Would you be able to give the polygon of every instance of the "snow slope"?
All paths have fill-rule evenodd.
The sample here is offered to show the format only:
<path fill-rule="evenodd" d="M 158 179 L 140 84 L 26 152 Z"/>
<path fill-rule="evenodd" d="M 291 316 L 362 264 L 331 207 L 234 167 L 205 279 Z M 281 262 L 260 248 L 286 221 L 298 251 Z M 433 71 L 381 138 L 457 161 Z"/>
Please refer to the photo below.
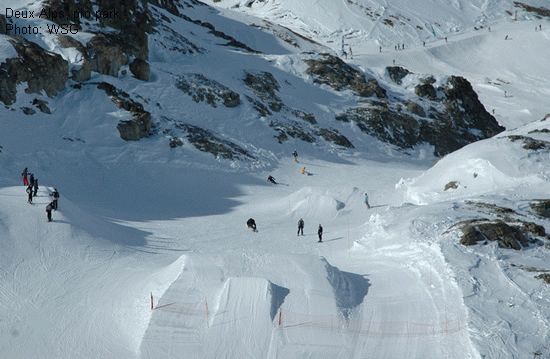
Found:
<path fill-rule="evenodd" d="M 535 276 L 550 270 L 548 244 L 515 251 L 491 244 L 466 247 L 459 244 L 460 233 L 451 227 L 459 221 L 481 216 L 467 201 L 494 203 L 509 207 L 550 231 L 550 221 L 533 215 L 528 203 L 549 194 L 549 150 L 527 151 L 507 135 L 528 135 L 548 142 L 548 134 L 528 132 L 548 129 L 548 121 L 539 121 L 548 110 L 547 30 L 533 33 L 535 23 L 522 13 L 520 22 L 509 22 L 502 12 L 511 5 L 506 1 L 416 1 L 414 10 L 410 2 L 290 2 L 280 0 L 253 3 L 244 15 L 230 10 L 216 11 L 206 7 L 189 8 L 187 15 L 206 20 L 264 54 L 243 53 L 224 46 L 205 29 L 176 19 L 162 10 L 174 32 L 186 35 L 210 55 L 181 55 L 158 44 L 169 31 L 150 36 L 152 81 L 144 83 L 122 73 L 119 78 L 97 75 L 80 90 L 68 87 L 60 96 L 48 100 L 54 115 L 24 116 L 20 110 L 36 97 L 19 89 L 15 111 L 0 107 L 0 357 L 11 358 L 240 358 L 550 358 L 550 287 Z M 473 81 L 483 101 L 511 131 L 464 148 L 434 163 L 427 148 L 406 155 L 369 137 L 359 136 L 356 127 L 338 124 L 340 130 L 355 141 L 356 151 L 343 152 L 326 143 L 311 145 L 295 140 L 282 147 L 272 139 L 273 134 L 249 107 L 231 109 L 198 104 L 175 88 L 172 74 L 207 73 L 226 85 L 248 93 L 237 73 L 268 70 L 276 73 L 284 89 L 280 94 L 289 106 L 314 112 L 322 126 L 332 126 L 333 114 L 350 103 L 349 98 L 304 81 L 296 60 L 300 51 L 321 51 L 323 46 L 298 38 L 298 49 L 280 38 L 289 35 L 279 24 L 308 35 L 337 51 L 342 33 L 354 48 L 354 63 L 382 76 L 393 58 L 416 73 L 461 73 Z M 104 80 L 147 102 L 146 108 L 169 119 L 158 124 L 164 130 L 175 120 L 202 126 L 252 151 L 258 158 L 248 163 L 217 159 L 188 145 L 172 151 L 162 135 L 130 143 L 122 141 L 114 129 L 119 120 L 130 117 L 92 86 Z M 397 28 L 383 27 L 378 20 L 356 17 L 362 6 L 412 19 Z M 37 175 L 41 189 L 33 205 L 28 204 L 17 174 L 26 166 Z M 47 186 L 60 188 L 61 201 L 53 223 L 46 223 Z M 386 49 L 403 38 L 415 45 L 397 54 Z M 441 23 L 434 38 L 411 26 Z M 245 221 L 253 216 L 258 224 L 258 234 L 245 229 Z M 306 221 L 305 236 L 296 236 L 296 223 L 301 217 Z M 299 163 L 292 162 L 287 149 L 296 146 L 300 154 Z M 479 24 L 492 24 L 492 33 L 471 30 Z M 12 56 L 12 47 L 1 45 L 0 59 Z M 455 191 L 442 190 L 450 180 L 461 183 Z M 317 243 L 317 225 L 324 225 L 323 243 Z M 55 51 L 55 42 L 46 36 L 40 42 Z M 281 185 L 269 185 L 264 178 L 272 173 Z M 369 192 L 371 210 L 362 203 L 364 191 Z M 233 6 L 238 2 L 224 0 L 216 5 Z M 305 166 L 310 175 L 299 174 L 299 167 Z M 429 43 L 425 50 L 420 41 L 426 37 Z M 378 40 L 386 48 L 379 55 Z M 510 32 L 514 40 L 501 40 Z M 76 65 L 76 56 L 65 54 Z"/>

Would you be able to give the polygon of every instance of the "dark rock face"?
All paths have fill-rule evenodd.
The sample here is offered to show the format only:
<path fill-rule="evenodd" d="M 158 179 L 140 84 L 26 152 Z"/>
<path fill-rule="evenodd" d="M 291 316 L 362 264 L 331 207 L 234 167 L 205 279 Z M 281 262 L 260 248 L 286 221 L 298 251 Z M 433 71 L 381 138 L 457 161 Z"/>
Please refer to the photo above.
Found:
<path fill-rule="evenodd" d="M 365 97 L 370 97 L 375 96 L 379 98 L 386 98 L 386 92 L 378 83 L 375 79 L 366 80 L 364 74 L 360 71 L 349 65 L 337 57 L 327 54 L 323 54 L 317 59 L 308 59 L 304 60 L 308 67 L 306 73 L 314 77 L 315 83 L 325 84 L 333 88 L 338 91 L 348 89 L 354 91 L 358 96 Z"/>
<path fill-rule="evenodd" d="M 544 17 L 550 17 L 550 10 L 549 8 L 541 7 L 537 7 L 526 4 L 522 2 L 514 1 L 514 5 L 519 8 L 521 8 L 528 12 L 530 12 L 534 14 L 539 18 Z"/>
<path fill-rule="evenodd" d="M 66 48 L 75 48 L 81 53 L 83 57 L 83 61 L 82 66 L 78 69 L 71 69 L 72 74 L 71 78 L 75 81 L 80 82 L 88 81 L 91 77 L 92 66 L 89 57 L 87 48 L 82 44 L 75 39 L 69 36 L 64 35 L 60 35 L 58 38 L 58 42 L 61 47 Z"/>
<path fill-rule="evenodd" d="M 35 106 L 39 109 L 42 113 L 51 114 L 51 111 L 49 107 L 48 108 L 48 103 L 45 101 L 44 100 L 34 99 L 32 103 Z"/>
<path fill-rule="evenodd" d="M 467 79 L 451 76 L 445 84 L 436 90 L 433 86 L 433 78 L 424 79 L 421 84 L 416 87 L 416 92 L 421 91 L 419 96 L 429 109 L 428 111 L 418 104 L 411 101 L 405 103 L 406 113 L 401 105 L 391 104 L 383 100 L 367 100 L 363 106 L 349 109 L 345 112 L 336 116 L 336 120 L 347 122 L 353 121 L 364 132 L 401 148 L 411 148 L 422 143 L 428 143 L 434 146 L 434 155 L 441 156 L 450 153 L 470 143 L 486 138 L 491 137 L 504 130 L 498 123 L 495 118 L 488 113 L 480 102 Z M 437 96 L 438 90 L 442 96 Z"/>
<path fill-rule="evenodd" d="M 93 54 L 91 58 L 91 64 L 92 70 L 102 74 L 113 76 L 117 77 L 121 67 L 128 64 L 129 60 L 129 54 L 125 51 L 126 45 L 119 40 L 116 36 L 104 34 L 96 34 L 88 43 L 88 52 Z"/>
<path fill-rule="evenodd" d="M 0 34 L 7 34 L 6 29 L 6 25 L 7 23 L 6 19 L 4 15 L 0 15 Z"/>
<path fill-rule="evenodd" d="M 277 112 L 281 111 L 283 104 L 281 100 L 276 93 L 279 91 L 280 87 L 279 83 L 271 73 L 267 72 L 262 72 L 257 74 L 250 73 L 246 73 L 244 81 L 247 87 L 249 87 L 262 101 L 266 102 L 271 111 Z"/>
<path fill-rule="evenodd" d="M 497 241 L 499 246 L 505 248 L 509 248 L 517 250 L 521 249 L 529 244 L 528 237 L 517 227 L 511 226 L 504 222 L 499 220 L 495 221 L 484 221 L 474 220 L 462 224 L 462 230 L 463 234 L 459 242 L 464 245 L 474 245 L 479 242 L 492 241 Z"/>
<path fill-rule="evenodd" d="M 202 128 L 188 124 L 178 123 L 175 127 L 182 130 L 186 133 L 186 138 L 194 147 L 203 152 L 207 152 L 212 154 L 217 158 L 227 159 L 231 160 L 236 159 L 243 159 L 250 160 L 255 158 L 241 147 L 230 141 L 221 138 L 215 135 L 211 132 Z"/>
<path fill-rule="evenodd" d="M 347 148 L 354 148 L 353 144 L 343 135 L 339 133 L 336 129 L 332 129 L 320 128 L 316 133 L 327 141 L 331 142 L 339 146 Z"/>
<path fill-rule="evenodd" d="M 130 70 L 135 77 L 143 81 L 148 81 L 150 77 L 150 67 L 148 63 L 144 60 L 137 58 L 129 65 Z"/>
<path fill-rule="evenodd" d="M 219 103 L 220 103 L 229 108 L 240 105 L 240 95 L 217 81 L 210 79 L 199 73 L 182 74 L 177 80 L 176 87 L 188 95 L 192 97 L 195 102 L 205 102 L 216 108 Z"/>
<path fill-rule="evenodd" d="M 550 284 L 550 274 L 548 273 L 543 273 L 536 276 L 535 277 L 535 278 L 543 280 L 546 284 Z"/>
<path fill-rule="evenodd" d="M 305 142 L 312 143 L 316 142 L 315 136 L 301 126 L 296 123 L 287 123 L 276 121 L 271 121 L 270 126 L 278 132 L 278 135 L 274 136 L 281 144 L 289 139 L 289 137 L 299 139 Z"/>
<path fill-rule="evenodd" d="M 149 136 L 151 129 L 151 116 L 149 112 L 145 111 L 142 104 L 135 101 L 130 98 L 129 94 L 121 90 L 106 82 L 98 84 L 97 88 L 106 92 L 117 107 L 125 110 L 131 113 L 133 118 L 130 120 L 126 120 L 120 121 L 117 127 L 121 138 L 127 141 L 136 141 L 142 138 Z"/>
<path fill-rule="evenodd" d="M 538 200 L 530 203 L 530 206 L 533 211 L 538 215 L 545 218 L 549 218 L 550 220 L 550 200 Z"/>
<path fill-rule="evenodd" d="M 550 149 L 550 142 L 542 140 L 535 139 L 531 137 L 519 135 L 511 135 L 507 137 L 513 142 L 520 141 L 524 142 L 523 143 L 522 147 L 527 150 L 533 150 L 533 151 L 545 149 Z"/>
<path fill-rule="evenodd" d="M 402 79 L 411 73 L 410 71 L 402 67 L 398 66 L 389 66 L 391 67 L 386 67 L 386 71 L 391 79 L 397 84 L 400 85 L 402 84 Z"/>
<path fill-rule="evenodd" d="M 68 76 L 68 64 L 60 55 L 52 53 L 42 48 L 34 43 L 19 37 L 9 40 L 17 52 L 18 57 L 10 59 L 0 65 L 0 100 L 7 105 L 12 104 L 16 99 L 16 88 L 19 83 L 27 82 L 28 86 L 25 91 L 28 93 L 41 93 L 43 90 L 49 97 L 54 96 L 60 91 L 64 89 Z"/>
<path fill-rule="evenodd" d="M 459 182 L 455 181 L 452 181 L 448 183 L 444 186 L 444 191 L 447 191 L 451 189 L 457 189 L 459 185 Z"/>

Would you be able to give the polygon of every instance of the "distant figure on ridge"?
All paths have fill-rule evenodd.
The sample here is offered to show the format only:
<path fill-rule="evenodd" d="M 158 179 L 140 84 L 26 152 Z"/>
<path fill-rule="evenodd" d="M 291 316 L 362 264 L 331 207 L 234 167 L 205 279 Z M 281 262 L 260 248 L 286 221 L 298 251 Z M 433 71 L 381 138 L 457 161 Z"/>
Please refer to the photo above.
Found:
<path fill-rule="evenodd" d="M 28 168 L 25 168 L 21 174 L 21 175 L 23 179 L 23 184 L 24 186 L 28 186 L 29 185 L 28 178 Z"/>
<path fill-rule="evenodd" d="M 270 175 L 269 175 L 267 179 L 267 180 L 273 184 L 277 184 L 277 183 L 274 177 Z"/>
<path fill-rule="evenodd" d="M 300 233 L 303 237 L 304 220 L 301 217 L 300 220 L 298 222 L 298 230 L 297 234 L 299 237 Z"/>
<path fill-rule="evenodd" d="M 364 192 L 364 202 L 368 209 L 372 208 L 371 207 L 369 203 L 369 199 L 368 194 L 367 192 Z"/>
<path fill-rule="evenodd" d="M 52 222 L 52 215 L 53 203 L 49 203 L 46 207 L 47 216 L 48 220 L 48 222 Z"/>
<path fill-rule="evenodd" d="M 36 177 L 34 180 L 33 187 L 34 191 L 33 192 L 33 196 L 35 197 L 37 196 L 37 192 L 39 188 L 38 185 L 38 181 Z"/>
<path fill-rule="evenodd" d="M 52 200 L 53 198 L 52 203 L 53 209 L 57 211 L 58 207 L 58 200 L 60 197 L 60 195 L 57 189 L 58 188 L 54 188 L 54 190 L 51 194 Z"/>
<path fill-rule="evenodd" d="M 250 228 L 254 231 L 252 232 L 257 232 L 257 229 L 255 220 L 253 218 L 249 218 L 246 223 L 248 228 Z"/>
<path fill-rule="evenodd" d="M 322 228 L 321 224 L 319 224 L 318 231 L 318 235 L 319 239 L 318 242 L 322 242 L 323 226 Z"/>
<path fill-rule="evenodd" d="M 32 186 L 34 186 L 34 182 L 35 178 L 33 173 L 30 173 L 29 185 Z"/>
<path fill-rule="evenodd" d="M 28 203 L 31 204 L 33 203 L 33 189 L 31 185 L 29 185 L 26 190 L 26 191 L 28 195 Z"/>

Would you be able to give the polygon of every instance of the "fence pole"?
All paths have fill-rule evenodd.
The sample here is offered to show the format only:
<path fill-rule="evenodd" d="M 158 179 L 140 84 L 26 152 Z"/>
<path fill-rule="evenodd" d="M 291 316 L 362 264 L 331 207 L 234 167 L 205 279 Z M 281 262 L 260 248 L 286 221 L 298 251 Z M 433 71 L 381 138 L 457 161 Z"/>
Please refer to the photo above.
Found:
<path fill-rule="evenodd" d="M 150 294 L 150 309 L 153 310 L 154 308 L 154 300 L 152 292 Z"/>
<path fill-rule="evenodd" d="M 208 328 L 209 326 L 209 312 L 207 300 L 205 297 L 205 302 L 206 318 L 206 322 Z"/>

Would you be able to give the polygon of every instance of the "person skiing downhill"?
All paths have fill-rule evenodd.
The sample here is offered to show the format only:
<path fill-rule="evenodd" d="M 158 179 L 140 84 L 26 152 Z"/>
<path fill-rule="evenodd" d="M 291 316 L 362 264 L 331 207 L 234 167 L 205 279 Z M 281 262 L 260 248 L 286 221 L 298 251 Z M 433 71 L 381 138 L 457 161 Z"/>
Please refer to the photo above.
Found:
<path fill-rule="evenodd" d="M 323 226 L 322 228 L 321 224 L 319 224 L 318 231 L 318 235 L 319 239 L 318 242 L 322 242 Z"/>
<path fill-rule="evenodd" d="M 295 162 L 298 162 L 298 154 L 296 150 L 294 150 L 292 154 L 293 157 Z"/>
<path fill-rule="evenodd" d="M 249 218 L 246 223 L 248 228 L 250 228 L 254 231 L 252 232 L 257 232 L 257 229 L 255 220 L 253 218 Z"/>
<path fill-rule="evenodd" d="M 24 186 L 28 186 L 29 185 L 28 178 L 28 168 L 25 168 L 21 174 L 21 175 L 23 179 L 23 184 Z"/>
<path fill-rule="evenodd" d="M 298 222 L 298 230 L 297 234 L 299 237 L 300 233 L 303 237 L 304 220 L 301 217 L 300 220 Z"/>
<path fill-rule="evenodd" d="M 53 203 L 51 202 L 46 206 L 46 210 L 47 214 L 48 222 L 52 222 L 52 215 Z"/>
<path fill-rule="evenodd" d="M 267 180 L 273 184 L 277 184 L 277 183 L 274 177 L 270 175 L 269 175 L 267 179 Z"/>
<path fill-rule="evenodd" d="M 371 207 L 369 203 L 369 198 L 367 192 L 365 192 L 364 195 L 364 201 L 368 209 L 372 208 Z"/>

